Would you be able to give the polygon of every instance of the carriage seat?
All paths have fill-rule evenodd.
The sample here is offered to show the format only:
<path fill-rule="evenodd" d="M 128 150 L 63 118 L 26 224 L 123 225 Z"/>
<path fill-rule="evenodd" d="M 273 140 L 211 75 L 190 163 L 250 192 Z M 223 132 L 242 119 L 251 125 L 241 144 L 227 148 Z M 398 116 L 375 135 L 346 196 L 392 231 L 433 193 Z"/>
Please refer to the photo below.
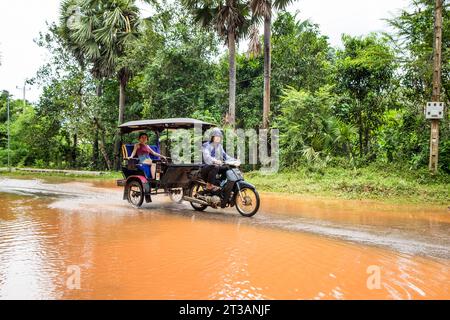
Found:
<path fill-rule="evenodd" d="M 132 171 L 137 169 L 139 171 L 144 174 L 147 179 L 151 179 L 152 177 L 151 178 L 150 166 L 144 164 L 140 164 L 137 156 L 136 156 L 130 160 L 127 160 L 127 167 L 126 165 L 127 170 L 131 170 L 132 173 Z M 122 147 L 122 153 L 123 159 L 127 159 L 130 158 L 134 148 L 134 144 L 123 144 Z M 152 150 L 160 154 L 160 150 L 159 146 L 155 145 L 149 145 Z M 160 157 L 156 157 L 150 154 L 150 158 L 154 161 L 160 160 Z"/>

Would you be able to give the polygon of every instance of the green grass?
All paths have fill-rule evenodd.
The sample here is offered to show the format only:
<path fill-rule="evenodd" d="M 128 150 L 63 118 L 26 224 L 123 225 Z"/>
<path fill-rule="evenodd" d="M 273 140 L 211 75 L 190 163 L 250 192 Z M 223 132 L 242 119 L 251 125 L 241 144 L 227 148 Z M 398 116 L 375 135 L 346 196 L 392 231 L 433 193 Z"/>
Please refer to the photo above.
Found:
<path fill-rule="evenodd" d="M 306 168 L 296 171 L 280 172 L 274 175 L 263 175 L 258 172 L 249 172 L 244 176 L 248 181 L 253 183 L 260 191 L 331 197 L 351 199 L 373 199 L 388 202 L 417 204 L 450 205 L 450 175 L 446 174 L 431 175 L 427 170 L 414 171 L 387 165 L 372 165 L 367 167 L 355 169 L 331 168 L 326 168 L 319 171 L 314 171 Z"/>

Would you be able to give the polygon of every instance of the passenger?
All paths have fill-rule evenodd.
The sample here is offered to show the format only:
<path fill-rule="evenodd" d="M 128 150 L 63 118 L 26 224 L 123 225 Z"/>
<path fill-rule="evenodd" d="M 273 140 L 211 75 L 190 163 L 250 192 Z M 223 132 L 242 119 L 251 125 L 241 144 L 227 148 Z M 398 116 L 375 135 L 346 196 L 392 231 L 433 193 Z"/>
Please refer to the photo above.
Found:
<path fill-rule="evenodd" d="M 202 169 L 201 173 L 203 177 L 203 179 L 207 181 L 207 190 L 211 191 L 216 192 L 220 190 L 220 182 L 217 178 L 218 173 L 223 173 L 226 168 L 222 167 L 224 161 L 231 160 L 236 160 L 225 152 L 221 143 L 223 136 L 222 131 L 218 128 L 214 128 L 211 133 L 211 137 L 209 142 L 205 142 L 202 147 L 203 159 L 205 165 Z"/>
<path fill-rule="evenodd" d="M 130 158 L 134 158 L 136 155 L 139 159 L 139 163 L 143 164 L 143 168 L 147 178 L 151 178 L 155 179 L 156 175 L 156 165 L 151 161 L 150 154 L 154 156 L 166 159 L 165 156 L 158 153 L 153 150 L 147 145 L 148 139 L 148 135 L 145 133 L 141 133 L 138 139 L 139 143 L 135 144 L 133 151 Z"/>

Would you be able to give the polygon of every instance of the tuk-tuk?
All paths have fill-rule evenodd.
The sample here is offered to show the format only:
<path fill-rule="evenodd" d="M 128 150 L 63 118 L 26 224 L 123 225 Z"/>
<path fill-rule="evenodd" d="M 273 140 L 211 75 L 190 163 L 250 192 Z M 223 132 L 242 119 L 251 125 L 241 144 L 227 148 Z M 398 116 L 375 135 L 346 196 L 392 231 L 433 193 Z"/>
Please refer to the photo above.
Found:
<path fill-rule="evenodd" d="M 247 217 L 251 217 L 258 211 L 260 202 L 259 196 L 254 186 L 244 181 L 243 177 L 238 168 L 240 164 L 239 162 L 225 164 L 228 169 L 221 179 L 223 183 L 222 192 L 213 194 L 206 190 L 206 183 L 203 179 L 201 173 L 202 163 L 174 164 L 170 158 L 167 159 L 151 156 L 152 161 L 156 166 L 156 173 L 154 177 L 146 175 L 145 171 L 137 158 L 131 158 L 134 145 L 135 144 L 122 144 L 122 171 L 124 179 L 118 180 L 116 185 L 124 187 L 123 199 L 128 201 L 133 207 L 138 208 L 142 206 L 144 202 L 152 202 L 152 196 L 160 194 L 168 194 L 172 200 L 177 202 L 188 201 L 196 211 L 204 211 L 207 207 L 218 208 L 224 208 L 230 206 L 235 206 L 240 214 Z M 169 130 L 201 128 L 202 133 L 216 125 L 191 118 L 172 118 L 170 119 L 160 119 L 133 121 L 125 123 L 119 126 L 122 136 L 134 132 L 153 132 L 155 142 L 148 146 L 157 153 L 161 153 L 161 138 L 166 132 L 165 154 L 169 154 L 170 145 Z"/>

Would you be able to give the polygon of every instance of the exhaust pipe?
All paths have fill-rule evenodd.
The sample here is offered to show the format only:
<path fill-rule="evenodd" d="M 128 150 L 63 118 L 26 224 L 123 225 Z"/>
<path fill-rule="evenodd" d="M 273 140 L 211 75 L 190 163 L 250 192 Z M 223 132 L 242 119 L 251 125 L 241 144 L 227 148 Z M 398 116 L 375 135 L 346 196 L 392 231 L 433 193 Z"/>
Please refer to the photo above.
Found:
<path fill-rule="evenodd" d="M 183 199 L 185 201 L 191 202 L 203 205 L 205 205 L 209 206 L 209 204 L 205 201 L 195 198 L 186 196 L 183 196 L 182 200 Z"/>

